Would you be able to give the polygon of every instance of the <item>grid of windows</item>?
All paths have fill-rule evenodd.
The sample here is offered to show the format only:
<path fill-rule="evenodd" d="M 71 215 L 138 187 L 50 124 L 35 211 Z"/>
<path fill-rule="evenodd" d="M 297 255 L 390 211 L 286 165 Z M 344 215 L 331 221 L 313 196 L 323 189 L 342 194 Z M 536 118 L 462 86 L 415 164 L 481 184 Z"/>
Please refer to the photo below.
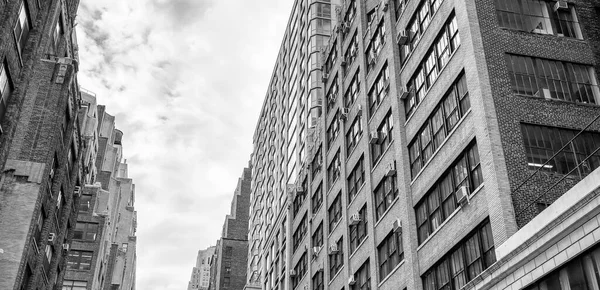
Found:
<path fill-rule="evenodd" d="M 350 218 L 349 229 L 349 233 L 350 253 L 353 253 L 357 249 L 361 242 L 365 240 L 367 235 L 367 210 L 365 204 L 360 210 L 357 214 L 359 219 L 358 221 L 353 221 L 354 216 Z"/>
<path fill-rule="evenodd" d="M 344 75 L 347 75 L 350 68 L 356 59 L 359 50 L 358 45 L 357 36 L 357 32 L 355 32 L 350 41 L 350 43 L 344 55 L 344 59 L 345 63 L 343 63 Z"/>
<path fill-rule="evenodd" d="M 313 247 L 321 247 L 323 244 L 323 223 L 321 222 L 315 231 L 312 236 L 312 243 Z"/>
<path fill-rule="evenodd" d="M 379 220 L 388 209 L 397 197 L 398 195 L 398 191 L 395 176 L 385 176 L 382 180 L 377 186 L 374 191 L 375 202 L 376 206 L 376 219 Z"/>
<path fill-rule="evenodd" d="M 360 115 L 358 115 L 355 119 L 350 128 L 346 134 L 346 148 L 347 156 L 349 155 L 356 146 L 357 145 L 359 140 L 362 135 L 363 129 L 362 123 L 362 119 Z"/>
<path fill-rule="evenodd" d="M 356 282 L 351 288 L 353 290 L 369 290 L 371 289 L 371 285 L 370 268 L 370 261 L 368 258 L 361 266 L 354 275 Z"/>
<path fill-rule="evenodd" d="M 358 191 L 365 181 L 364 170 L 364 156 L 361 156 L 357 163 L 353 169 L 350 173 L 347 179 L 348 191 L 348 201 L 351 202 L 354 198 L 358 192 Z"/>
<path fill-rule="evenodd" d="M 417 221 L 419 245 L 427 239 L 455 210 L 458 206 L 459 197 L 457 195 L 460 191 L 461 187 L 466 187 L 469 193 L 480 186 L 483 182 L 478 151 L 476 142 L 468 148 L 467 148 L 433 186 L 431 190 L 421 199 L 415 208 Z"/>
<path fill-rule="evenodd" d="M 371 151 L 371 155 L 373 164 L 377 163 L 387 148 L 391 143 L 393 139 L 393 125 L 392 114 L 390 110 L 386 116 L 378 127 L 377 131 L 379 136 L 377 142 L 370 146 Z"/>
<path fill-rule="evenodd" d="M 389 79 L 389 70 L 386 62 L 376 79 L 368 95 L 369 105 L 369 116 L 372 116 L 375 112 L 378 106 L 381 102 L 387 95 L 389 91 L 390 82 Z"/>
<path fill-rule="evenodd" d="M 313 194 L 311 199 L 312 211 L 313 214 L 317 212 L 321 206 L 323 201 L 322 183 L 320 183 L 317 188 Z"/>
<path fill-rule="evenodd" d="M 551 34 L 582 39 L 583 38 L 574 7 L 568 4 L 568 8 L 554 10 L 557 1 L 518 0 L 495 0 L 499 25 L 503 27 L 520 30 L 533 33 L 546 34 Z"/>
<path fill-rule="evenodd" d="M 327 148 L 331 148 L 331 146 L 339 134 L 340 126 L 340 117 L 339 119 L 340 114 L 339 110 L 338 110 L 333 118 L 332 122 L 329 125 L 327 129 L 326 135 L 327 143 Z"/>
<path fill-rule="evenodd" d="M 87 288 L 87 282 L 85 281 L 65 280 L 64 280 L 62 285 L 62 290 L 86 290 Z"/>
<path fill-rule="evenodd" d="M 439 7 L 442 0 L 422 0 L 419 5 L 411 19 L 407 25 L 407 31 L 408 41 L 406 45 L 400 45 L 400 53 L 401 63 L 404 64 L 415 47 L 418 41 L 421 37 L 428 26 L 433 16 Z M 404 2 L 409 2 L 407 1 L 401 1 Z"/>
<path fill-rule="evenodd" d="M 583 131 L 577 138 L 570 142 L 579 131 L 560 128 L 528 124 L 521 124 L 521 128 L 523 136 L 528 165 L 530 169 L 541 170 L 563 174 L 567 174 L 572 170 L 571 174 L 585 176 L 600 166 L 600 151 L 593 154 L 592 153 L 600 147 L 600 132 Z M 561 149 L 564 145 L 568 145 L 553 159 L 550 158 Z M 587 158 L 585 162 L 582 161 Z"/>
<path fill-rule="evenodd" d="M 5 115 L 8 104 L 12 91 L 12 87 L 10 81 L 10 76 L 6 62 L 4 61 L 2 64 L 0 72 L 0 121 L 2 121 Z"/>
<path fill-rule="evenodd" d="M 76 225 L 74 232 L 73 239 L 79 240 L 90 241 L 95 241 L 97 236 L 98 228 L 98 223 L 93 223 L 77 222 Z"/>
<path fill-rule="evenodd" d="M 407 117 L 411 115 L 416 107 L 423 99 L 437 78 L 441 70 L 447 63 L 454 52 L 460 44 L 460 39 L 455 15 L 452 14 L 435 40 L 419 66 L 416 69 L 414 74 L 408 82 L 408 87 L 409 95 L 405 101 L 405 111 Z"/>
<path fill-rule="evenodd" d="M 352 23 L 354 19 L 355 19 L 357 6 L 356 5 L 356 0 L 350 0 L 350 2 L 348 5 L 348 10 L 347 10 L 343 20 L 348 24 L 348 25 Z"/>
<path fill-rule="evenodd" d="M 304 276 L 307 272 L 307 255 L 308 254 L 304 253 L 299 260 L 296 265 L 295 264 L 294 270 L 296 274 L 292 279 L 292 287 L 293 289 L 297 288 L 298 285 L 299 287 L 300 282 Z"/>
<path fill-rule="evenodd" d="M 317 271 L 313 277 L 312 280 L 312 289 L 315 290 L 324 290 L 324 272 L 322 271 Z"/>
<path fill-rule="evenodd" d="M 340 151 L 338 150 L 334 156 L 331 162 L 328 167 L 327 172 L 328 189 L 329 188 L 331 188 L 340 175 L 341 164 L 340 159 Z"/>
<path fill-rule="evenodd" d="M 357 98 L 360 90 L 359 70 L 357 70 L 352 79 L 344 96 L 344 105 L 346 108 L 350 108 Z"/>
<path fill-rule="evenodd" d="M 338 91 L 339 90 L 338 81 L 337 75 L 336 75 L 333 80 L 330 88 L 326 96 L 327 112 L 330 112 L 334 106 L 337 99 Z"/>
<path fill-rule="evenodd" d="M 385 34 L 386 32 L 385 23 L 382 19 L 373 33 L 369 44 L 365 52 L 366 57 L 367 61 L 367 72 L 371 71 L 375 67 L 376 61 L 383 48 L 385 44 Z M 370 26 L 367 28 L 370 29 Z"/>
<path fill-rule="evenodd" d="M 307 231 L 307 217 L 308 216 L 304 215 L 293 235 L 292 237 L 293 251 L 296 251 L 303 239 Z"/>
<path fill-rule="evenodd" d="M 598 104 L 600 97 L 595 71 L 592 66 L 578 64 L 569 62 L 565 62 L 517 55 L 506 54 L 505 57 L 508 68 L 508 72 L 513 92 L 517 94 L 530 95 L 550 99 L 556 99 L 578 103 L 587 103 Z"/>
<path fill-rule="evenodd" d="M 430 116 L 425 122 L 423 126 L 409 145 L 409 155 L 411 167 L 411 172 L 413 179 L 417 175 L 433 154 L 441 145 L 459 121 L 466 113 L 470 108 L 470 103 L 468 91 L 466 83 L 466 78 L 463 73 L 451 87 Z"/>
<path fill-rule="evenodd" d="M 394 269 L 404 258 L 404 254 L 402 236 L 401 231 L 393 231 L 377 246 L 378 253 L 380 281 L 381 281 L 391 273 Z"/>
<path fill-rule="evenodd" d="M 342 268 L 344 264 L 343 257 L 343 237 L 341 237 L 335 244 L 337 248 L 335 252 L 330 252 L 329 255 L 329 276 L 330 280 L 334 280 L 333 279 L 338 272 Z"/>
<path fill-rule="evenodd" d="M 441 289 L 458 290 L 486 269 L 496 261 L 494 246 L 490 223 L 486 219 L 477 229 L 461 242 L 434 266 L 425 273 L 422 277 L 425 290 L 437 290 Z"/>
<path fill-rule="evenodd" d="M 330 233 L 333 231 L 334 227 L 340 220 L 342 216 L 342 208 L 341 193 L 339 193 L 334 200 L 332 204 L 329 208 L 328 210 L 329 232 Z"/>
<path fill-rule="evenodd" d="M 93 253 L 94 252 L 88 251 L 69 250 L 67 265 L 67 269 L 72 270 L 91 270 L 91 264 Z"/>

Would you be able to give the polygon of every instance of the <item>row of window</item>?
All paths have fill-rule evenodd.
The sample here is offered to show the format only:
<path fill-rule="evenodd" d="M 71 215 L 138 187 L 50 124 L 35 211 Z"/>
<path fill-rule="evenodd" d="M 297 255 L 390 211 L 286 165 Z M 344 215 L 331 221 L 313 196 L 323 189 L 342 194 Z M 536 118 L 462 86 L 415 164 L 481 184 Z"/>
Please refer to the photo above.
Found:
<path fill-rule="evenodd" d="M 412 18 L 408 21 L 406 32 L 407 30 L 408 41 L 406 45 L 400 45 L 400 55 L 401 63 L 404 64 L 416 46 L 417 42 L 421 37 L 431 21 L 432 18 L 435 13 L 440 5 L 442 0 L 422 0 Z"/>
<path fill-rule="evenodd" d="M 307 231 L 307 217 L 308 216 L 304 215 L 299 224 L 292 237 L 293 252 L 294 251 L 296 251 L 304 237 Z"/>

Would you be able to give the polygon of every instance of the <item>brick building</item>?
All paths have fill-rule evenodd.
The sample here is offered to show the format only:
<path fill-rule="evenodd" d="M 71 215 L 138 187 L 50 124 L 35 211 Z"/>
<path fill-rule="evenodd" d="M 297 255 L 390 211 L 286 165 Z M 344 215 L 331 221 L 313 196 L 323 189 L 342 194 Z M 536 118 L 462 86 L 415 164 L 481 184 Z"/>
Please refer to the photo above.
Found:
<path fill-rule="evenodd" d="M 248 239 L 247 234 L 249 213 L 249 209 L 251 178 L 251 168 L 244 168 L 242 175 L 239 179 L 232 200 L 230 214 L 227 215 L 224 223 L 221 237 L 217 242 L 214 251 L 214 255 L 211 261 L 210 278 L 210 282 L 209 289 L 219 290 L 230 289 L 243 289 L 246 279 L 246 270 L 248 247 Z"/>
<path fill-rule="evenodd" d="M 2 168 L 0 195 L 0 289 L 54 289 L 59 286 L 66 269 L 66 255 L 74 230 L 80 188 L 84 181 L 82 161 L 83 143 L 80 137 L 80 128 L 77 115 L 80 101 L 79 89 L 76 76 L 78 65 L 77 42 L 74 27 L 79 0 L 19 1 L 0 1 L 0 4 L 0 102 L 0 164 Z"/>
<path fill-rule="evenodd" d="M 296 0 L 294 5 L 255 131 L 249 237 L 247 289 L 481 289 L 503 289 L 502 284 L 517 289 L 542 289 L 556 281 L 598 288 L 597 266 L 598 212 L 595 208 L 600 180 L 600 94 L 597 72 L 600 66 L 600 1 L 470 0 L 352 0 L 340 1 Z M 577 276 L 570 271 L 578 267 L 586 275 Z"/>
<path fill-rule="evenodd" d="M 215 251 L 215 247 L 211 246 L 206 249 L 198 251 L 195 268 L 193 268 L 190 280 L 188 283 L 188 290 L 208 290 L 210 282 L 210 274 L 212 261 Z"/>

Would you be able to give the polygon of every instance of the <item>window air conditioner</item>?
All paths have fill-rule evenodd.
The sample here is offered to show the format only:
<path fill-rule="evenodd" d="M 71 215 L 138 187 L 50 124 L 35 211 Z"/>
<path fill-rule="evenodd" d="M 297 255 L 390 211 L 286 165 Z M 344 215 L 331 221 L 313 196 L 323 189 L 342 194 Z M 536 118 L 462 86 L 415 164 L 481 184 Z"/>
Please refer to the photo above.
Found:
<path fill-rule="evenodd" d="M 400 219 L 396 219 L 393 224 L 393 231 L 397 233 L 402 233 L 402 223 Z"/>
<path fill-rule="evenodd" d="M 397 35 L 397 37 L 396 39 L 398 44 L 401 45 L 406 45 L 408 42 L 408 35 L 409 35 L 407 30 L 400 30 Z"/>
<path fill-rule="evenodd" d="M 63 250 L 68 251 L 69 251 L 70 247 L 70 245 L 65 243 L 65 244 L 62 245 Z"/>
<path fill-rule="evenodd" d="M 343 108 L 342 108 L 340 117 L 342 120 L 346 120 L 348 118 L 349 112 L 349 108 L 345 107 Z"/>
<path fill-rule="evenodd" d="M 389 164 L 388 167 L 386 174 L 387 177 L 391 177 L 395 176 L 397 172 L 396 171 L 396 167 L 394 162 L 393 162 Z"/>
<path fill-rule="evenodd" d="M 356 107 L 356 114 L 357 116 L 361 116 L 362 114 L 362 105 L 358 104 Z"/>
<path fill-rule="evenodd" d="M 320 252 L 321 248 L 322 247 L 316 246 L 312 248 L 312 251 L 313 255 L 316 255 Z"/>
<path fill-rule="evenodd" d="M 292 277 L 295 277 L 297 274 L 295 270 L 290 270 L 289 274 L 291 278 Z"/>
<path fill-rule="evenodd" d="M 554 6 L 554 11 L 562 11 L 567 10 L 569 9 L 567 1 L 557 1 Z"/>
<path fill-rule="evenodd" d="M 401 87 L 399 91 L 399 95 L 401 100 L 404 100 L 408 98 L 409 94 L 407 89 L 405 88 L 407 87 Z"/>
<path fill-rule="evenodd" d="M 324 72 L 322 75 L 322 82 L 325 83 L 326 83 L 329 77 L 329 74 Z"/>
<path fill-rule="evenodd" d="M 361 222 L 361 218 L 359 213 L 355 213 L 350 216 L 350 223 L 348 223 L 352 226 L 357 225 Z"/>
<path fill-rule="evenodd" d="M 305 192 L 305 190 L 303 186 L 301 185 L 297 185 L 295 191 L 296 189 L 296 193 L 299 194 L 304 194 Z"/>
<path fill-rule="evenodd" d="M 56 238 L 56 234 L 54 233 L 49 233 L 47 241 L 50 243 L 54 243 L 54 242 Z"/>
<path fill-rule="evenodd" d="M 328 249 L 329 249 L 329 254 L 331 255 L 336 254 L 338 253 L 338 249 L 337 244 L 334 244 L 330 245 Z"/>
<path fill-rule="evenodd" d="M 378 144 L 379 140 L 379 132 L 377 131 L 371 131 L 369 135 L 369 143 L 372 144 Z"/>
<path fill-rule="evenodd" d="M 349 279 L 348 280 L 348 285 L 352 286 L 356 284 L 356 281 L 354 275 L 350 275 Z"/>
<path fill-rule="evenodd" d="M 550 90 L 546 88 L 541 88 L 543 89 L 539 89 L 534 95 L 536 97 L 548 99 L 552 99 L 550 92 Z"/>
<path fill-rule="evenodd" d="M 458 202 L 461 207 L 466 206 L 464 205 L 469 204 L 470 200 L 469 193 L 469 188 L 466 186 L 461 186 L 457 191 L 457 198 Z"/>
<path fill-rule="evenodd" d="M 79 186 L 75 186 L 74 189 L 74 195 L 81 196 L 81 187 Z"/>

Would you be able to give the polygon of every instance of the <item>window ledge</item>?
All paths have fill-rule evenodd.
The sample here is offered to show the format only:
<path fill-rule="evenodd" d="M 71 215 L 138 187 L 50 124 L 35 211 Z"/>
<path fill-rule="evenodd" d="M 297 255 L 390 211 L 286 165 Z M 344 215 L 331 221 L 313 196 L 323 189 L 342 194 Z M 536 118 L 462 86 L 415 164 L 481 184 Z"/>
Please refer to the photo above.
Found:
<path fill-rule="evenodd" d="M 384 284 L 405 262 L 406 259 L 403 259 L 384 279 L 380 282 L 378 284 L 378 288 L 381 288 L 382 284 Z"/>
<path fill-rule="evenodd" d="M 372 175 L 373 173 L 377 167 L 379 163 L 381 163 L 382 160 L 384 155 L 388 152 L 394 142 L 394 140 L 392 140 L 385 150 L 384 150 L 377 161 L 372 167 L 371 172 Z"/>
<path fill-rule="evenodd" d="M 347 206 L 347 210 L 348 210 L 357 198 L 357 197 L 361 192 L 364 187 L 365 187 L 366 183 L 364 180 L 363 182 L 352 199 Z"/>
<path fill-rule="evenodd" d="M 502 30 L 503 30 L 511 32 L 519 32 L 525 34 L 532 35 L 536 35 L 544 37 L 553 38 L 562 38 L 577 41 L 582 43 L 586 43 L 588 42 L 584 38 L 568 37 L 563 35 L 553 34 L 538 33 L 531 31 L 522 30 L 513 28 L 505 27 L 498 27 Z M 580 21 L 579 24 L 581 23 Z"/>
<path fill-rule="evenodd" d="M 342 270 L 344 267 L 344 265 L 342 265 L 337 271 L 335 275 L 329 279 L 328 286 L 332 284 L 331 283 L 338 277 L 336 276 L 339 276 L 342 271 Z"/>
<path fill-rule="evenodd" d="M 600 102 L 597 104 L 588 103 L 576 102 L 559 99 L 549 99 L 545 98 L 537 97 L 530 95 L 516 93 L 512 93 L 516 96 L 538 100 L 543 100 L 549 102 L 554 102 L 574 105 L 591 107 L 596 108 L 600 107 Z M 597 97 L 600 99 L 600 96 Z"/>
<path fill-rule="evenodd" d="M 358 251 L 361 247 L 367 240 L 369 236 L 367 235 L 365 235 L 365 236 L 361 242 L 359 244 L 354 250 L 350 256 L 349 255 L 349 260 L 352 259 L 352 258 L 355 254 L 359 252 L 360 251 Z"/>
<path fill-rule="evenodd" d="M 374 109 L 373 112 L 367 112 L 368 114 L 372 114 L 367 118 L 369 118 L 367 124 L 370 125 L 372 120 L 375 115 L 375 114 L 379 109 L 382 105 L 385 99 L 388 97 L 390 89 L 391 83 L 388 87 L 386 94 L 384 96 L 379 103 Z M 368 96 L 367 97 L 368 99 Z"/>
<path fill-rule="evenodd" d="M 399 195 L 397 194 L 396 198 L 391 202 L 388 208 L 379 218 L 376 222 L 374 226 L 377 227 L 378 225 L 388 213 L 395 204 L 399 199 Z M 397 189 L 396 191 L 398 191 Z M 376 208 L 375 209 L 376 211 Z"/>
<path fill-rule="evenodd" d="M 439 152 L 444 146 L 464 121 L 466 118 L 471 112 L 471 108 L 469 108 L 469 109 L 456 124 L 452 130 L 446 137 L 444 140 L 432 154 L 428 161 L 426 162 L 414 178 L 411 180 L 410 185 L 412 186 L 413 184 L 419 177 L 438 154 Z M 418 134 L 413 138 L 413 139 L 418 136 Z"/>
<path fill-rule="evenodd" d="M 350 161 L 350 156 L 355 152 L 358 145 L 363 137 L 364 133 L 364 130 L 363 130 L 358 138 L 357 137 L 356 143 L 352 149 L 348 152 L 346 158 L 345 163 L 348 164 L 349 159 Z"/>
<path fill-rule="evenodd" d="M 421 250 L 421 248 L 431 240 L 433 236 L 434 236 L 439 232 L 441 228 L 449 222 L 454 216 L 458 214 L 462 207 L 458 206 L 454 211 L 445 221 L 440 224 L 437 229 L 428 236 L 417 248 L 417 252 Z M 469 195 L 469 198 L 472 199 L 477 193 L 481 191 L 484 186 L 483 182 L 482 184 Z"/>
<path fill-rule="evenodd" d="M 329 240 L 334 232 L 341 223 L 342 218 L 340 216 L 340 219 L 336 222 L 335 223 L 332 229 L 331 228 L 328 234 L 328 240 Z"/>

